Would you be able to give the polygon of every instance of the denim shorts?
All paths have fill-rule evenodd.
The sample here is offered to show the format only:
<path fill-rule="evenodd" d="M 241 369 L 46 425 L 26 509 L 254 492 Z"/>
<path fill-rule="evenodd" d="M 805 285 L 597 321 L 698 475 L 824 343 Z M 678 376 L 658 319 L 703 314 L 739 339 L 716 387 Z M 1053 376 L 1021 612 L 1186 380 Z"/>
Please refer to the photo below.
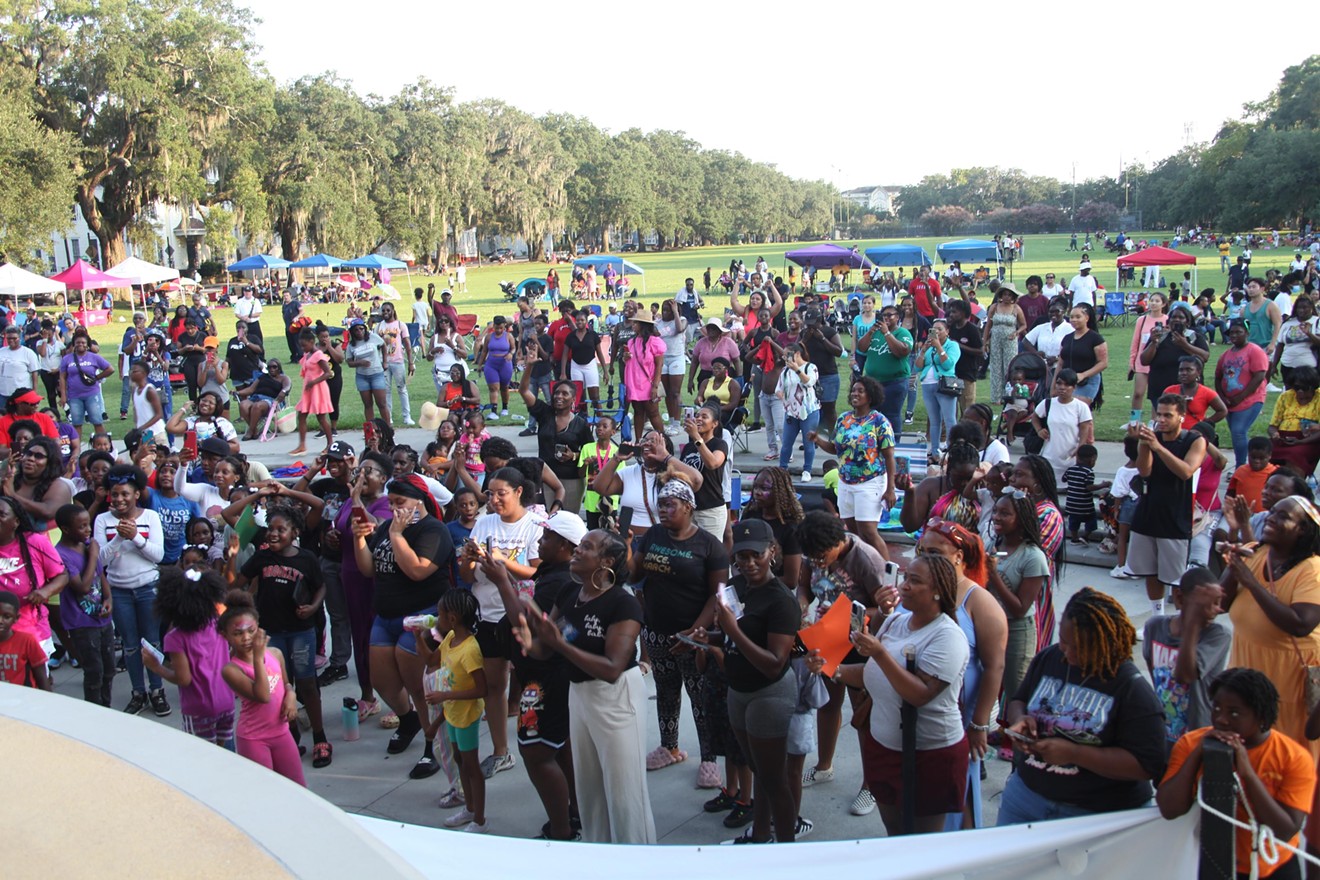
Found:
<path fill-rule="evenodd" d="M 378 615 L 373 620 L 370 633 L 369 642 L 370 647 L 397 647 L 412 655 L 417 655 L 417 645 L 414 633 L 404 628 L 403 622 L 409 614 L 401 617 L 385 618 Z M 427 608 L 413 613 L 418 614 L 433 613 L 433 608 Z"/>
<path fill-rule="evenodd" d="M 1131 525 L 1133 520 L 1138 506 L 1139 500 L 1130 496 L 1124 498 L 1121 503 L 1118 514 L 1118 520 L 1119 524 Z"/>
<path fill-rule="evenodd" d="M 389 384 L 388 375 L 383 371 L 378 373 L 365 375 L 360 371 L 355 374 L 356 387 L 359 392 L 367 392 L 379 390 L 383 391 L 388 390 Z"/>
<path fill-rule="evenodd" d="M 268 643 L 270 647 L 276 648 L 283 653 L 291 677 L 295 680 L 316 678 L 316 634 L 314 628 L 302 631 L 291 633 L 268 633 Z"/>
<path fill-rule="evenodd" d="M 1074 393 L 1077 396 L 1093 400 L 1099 392 L 1101 383 L 1101 374 L 1096 374 L 1078 384 Z"/>
<path fill-rule="evenodd" d="M 249 396 L 248 401 L 250 403 L 266 403 L 272 405 L 276 402 L 273 397 L 263 395 L 254 394 Z"/>
<path fill-rule="evenodd" d="M 836 403 L 838 398 L 838 394 L 840 387 L 840 376 L 836 373 L 827 375 L 820 375 L 818 379 L 818 398 L 823 406 L 827 402 Z M 831 431 L 834 426 L 830 426 Z"/>
<path fill-rule="evenodd" d="M 85 398 L 68 397 L 68 404 L 70 412 L 70 419 L 73 425 L 80 427 L 88 421 L 98 427 L 103 424 L 103 415 L 105 408 L 102 394 L 99 389 L 93 396 Z"/>

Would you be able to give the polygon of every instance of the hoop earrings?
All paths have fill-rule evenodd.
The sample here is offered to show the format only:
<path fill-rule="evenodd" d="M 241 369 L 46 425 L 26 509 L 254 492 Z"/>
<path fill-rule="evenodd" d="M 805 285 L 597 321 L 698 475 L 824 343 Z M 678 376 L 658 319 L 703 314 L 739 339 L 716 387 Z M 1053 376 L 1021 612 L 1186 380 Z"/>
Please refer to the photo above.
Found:
<path fill-rule="evenodd" d="M 603 593 L 614 587 L 616 583 L 616 579 L 612 570 L 603 568 L 598 570 L 591 576 L 592 587 L 596 589 L 598 593 Z M 597 582 L 598 577 L 603 571 L 608 573 L 609 582 L 605 587 L 600 586 Z"/>

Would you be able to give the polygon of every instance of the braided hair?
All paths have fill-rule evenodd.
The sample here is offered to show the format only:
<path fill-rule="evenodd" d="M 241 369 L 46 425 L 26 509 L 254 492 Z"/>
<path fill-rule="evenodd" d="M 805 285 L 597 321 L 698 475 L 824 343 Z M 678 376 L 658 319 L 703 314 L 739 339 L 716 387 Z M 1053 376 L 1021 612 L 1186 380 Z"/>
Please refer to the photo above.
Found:
<path fill-rule="evenodd" d="M 941 612 L 956 621 L 958 604 L 957 597 L 957 589 L 959 577 L 957 570 L 953 563 L 944 557 L 936 555 L 922 555 L 913 560 L 912 565 L 925 564 L 930 575 L 932 587 L 937 599 Z"/>
<path fill-rule="evenodd" d="M 1135 630 L 1120 603 L 1110 595 L 1085 586 L 1069 600 L 1063 612 L 1063 619 L 1072 621 L 1074 629 L 1074 649 L 1078 665 L 1084 675 L 1113 680 L 1122 664 L 1129 659 L 1136 640 Z"/>
<path fill-rule="evenodd" d="M 479 604 L 473 593 L 469 590 L 461 589 L 450 589 L 441 595 L 438 604 L 438 609 L 457 615 L 463 627 L 472 632 L 480 619 Z"/>
<path fill-rule="evenodd" d="M 1028 497 L 1003 496 L 1013 506 L 1021 533 L 1023 543 L 1033 545 L 1043 550 L 1039 520 L 1035 506 Z"/>
<path fill-rule="evenodd" d="M 296 536 L 305 533 L 305 519 L 300 509 L 291 503 L 281 501 L 273 503 L 268 503 L 266 507 L 266 517 L 268 523 L 276 517 L 283 518 L 294 532 Z"/>
<path fill-rule="evenodd" d="M 387 420 L 378 417 L 370 420 L 376 433 L 378 450 L 387 455 L 391 454 L 394 448 L 394 432 L 392 426 Z"/>
<path fill-rule="evenodd" d="M 974 468 L 981 462 L 981 451 L 975 444 L 964 437 L 955 437 L 950 442 L 947 454 L 946 469 L 951 470 L 956 467 L 970 465 Z M 970 433 L 974 431 L 973 438 L 981 437 L 980 427 L 973 424 L 963 422 L 957 424 L 950 429 L 951 433 L 961 425 L 965 426 L 960 430 Z"/>
<path fill-rule="evenodd" d="M 777 514 L 780 521 L 787 525 L 793 525 L 802 521 L 805 515 L 793 486 L 791 477 L 786 469 L 775 467 L 763 469 L 758 475 L 764 474 L 769 478 L 772 498 L 772 510 L 762 510 L 754 497 L 746 512 L 746 516 L 754 514 L 764 517 L 772 512 Z"/>
<path fill-rule="evenodd" d="M 1260 722 L 1262 730 L 1267 730 L 1273 727 L 1278 718 L 1279 694 L 1275 685 L 1267 675 L 1252 668 L 1231 668 L 1223 671 L 1213 678 L 1207 691 L 1212 700 L 1220 690 L 1228 690 L 1239 696 Z"/>
<path fill-rule="evenodd" d="M 1054 468 L 1046 458 L 1038 454 L 1027 454 L 1020 459 L 1020 463 L 1026 466 L 1031 472 L 1043 496 L 1057 507 L 1061 507 L 1059 500 L 1058 489 Z"/>

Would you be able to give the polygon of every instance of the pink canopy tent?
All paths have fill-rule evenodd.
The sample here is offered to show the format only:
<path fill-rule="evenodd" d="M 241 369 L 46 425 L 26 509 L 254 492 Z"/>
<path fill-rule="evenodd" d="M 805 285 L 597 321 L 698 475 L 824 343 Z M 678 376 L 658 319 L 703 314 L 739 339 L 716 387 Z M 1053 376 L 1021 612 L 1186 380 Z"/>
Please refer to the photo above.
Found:
<path fill-rule="evenodd" d="M 51 277 L 53 280 L 62 282 L 71 290 L 85 291 L 112 288 L 130 288 L 133 282 L 127 279 L 111 275 L 99 270 L 85 260 L 80 259 L 67 269 Z M 85 296 L 82 296 L 82 305 L 85 310 Z"/>
<path fill-rule="evenodd" d="M 1189 265 L 1193 267 L 1193 293 L 1197 290 L 1196 257 L 1180 251 L 1159 246 L 1152 246 L 1121 257 L 1116 260 L 1116 288 L 1118 284 L 1118 276 L 1123 268 L 1131 268 L 1154 266 L 1178 266 Z"/>

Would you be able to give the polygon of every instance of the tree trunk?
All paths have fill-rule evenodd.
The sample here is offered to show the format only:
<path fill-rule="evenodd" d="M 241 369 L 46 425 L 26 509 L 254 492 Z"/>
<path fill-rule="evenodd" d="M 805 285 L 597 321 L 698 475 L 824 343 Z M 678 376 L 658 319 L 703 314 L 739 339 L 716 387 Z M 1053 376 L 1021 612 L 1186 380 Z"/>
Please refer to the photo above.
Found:
<path fill-rule="evenodd" d="M 601 251 L 604 253 L 608 253 L 610 249 L 610 233 L 608 225 L 602 227 L 601 234 Z"/>

